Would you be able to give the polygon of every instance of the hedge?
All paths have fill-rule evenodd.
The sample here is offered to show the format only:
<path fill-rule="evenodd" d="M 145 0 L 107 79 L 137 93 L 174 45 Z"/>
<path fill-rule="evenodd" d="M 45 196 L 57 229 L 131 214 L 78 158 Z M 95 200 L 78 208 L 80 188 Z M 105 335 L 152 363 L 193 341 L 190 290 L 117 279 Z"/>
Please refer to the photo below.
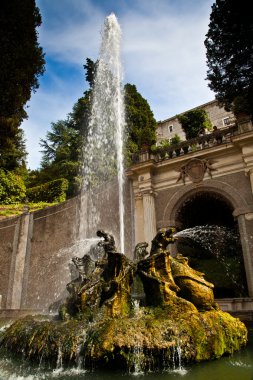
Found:
<path fill-rule="evenodd" d="M 51 203 L 54 202 L 61 202 L 66 200 L 66 192 L 68 188 L 68 180 L 63 178 L 61 178 L 53 181 L 51 181 L 41 185 L 27 189 L 27 197 L 30 203 L 31 202 L 37 202 L 42 201 Z"/>
<path fill-rule="evenodd" d="M 26 190 L 24 182 L 21 176 L 17 175 L 15 172 L 11 171 L 5 171 L 2 169 L 0 169 L 0 203 L 5 204 L 13 204 L 18 203 L 24 201 L 26 194 L 25 192 Z"/>

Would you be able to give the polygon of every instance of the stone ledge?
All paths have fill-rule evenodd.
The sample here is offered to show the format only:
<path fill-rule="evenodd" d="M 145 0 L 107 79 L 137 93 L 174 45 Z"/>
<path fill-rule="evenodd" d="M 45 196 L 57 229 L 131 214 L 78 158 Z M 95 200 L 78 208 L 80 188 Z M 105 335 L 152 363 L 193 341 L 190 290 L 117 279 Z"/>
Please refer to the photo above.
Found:
<path fill-rule="evenodd" d="M 23 317 L 27 315 L 34 315 L 43 314 L 47 315 L 50 313 L 45 313 L 45 311 L 36 309 L 0 309 L 0 319 L 3 318 L 18 318 Z"/>
<path fill-rule="evenodd" d="M 225 298 L 223 299 L 217 299 L 215 300 L 219 305 L 222 310 L 223 311 L 227 312 L 236 317 L 240 318 L 241 320 L 248 321 L 253 321 L 253 298 Z"/>

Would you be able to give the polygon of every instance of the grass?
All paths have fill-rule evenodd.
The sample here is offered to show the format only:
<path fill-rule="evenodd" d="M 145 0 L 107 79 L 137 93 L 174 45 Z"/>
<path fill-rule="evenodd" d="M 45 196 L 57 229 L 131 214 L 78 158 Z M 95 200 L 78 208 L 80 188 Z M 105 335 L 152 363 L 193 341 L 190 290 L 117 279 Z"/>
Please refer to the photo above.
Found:
<path fill-rule="evenodd" d="M 0 204 L 0 220 L 5 219 L 3 218 L 14 217 L 20 215 L 25 212 L 25 203 L 20 203 L 22 204 L 10 204 L 8 205 L 4 204 Z M 52 203 L 41 202 L 37 203 L 29 203 L 29 211 L 31 212 L 35 211 L 58 204 L 58 202 Z"/>

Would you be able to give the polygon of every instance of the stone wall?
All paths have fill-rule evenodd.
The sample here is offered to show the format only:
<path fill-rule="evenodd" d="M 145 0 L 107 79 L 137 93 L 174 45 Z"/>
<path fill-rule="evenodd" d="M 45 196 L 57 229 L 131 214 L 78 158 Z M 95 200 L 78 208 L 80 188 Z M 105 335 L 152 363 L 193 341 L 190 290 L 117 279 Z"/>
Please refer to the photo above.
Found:
<path fill-rule="evenodd" d="M 111 182 L 103 186 L 103 191 L 97 191 L 97 196 L 94 202 L 97 208 L 97 222 L 86 236 L 82 236 L 80 226 L 80 218 L 86 219 L 87 215 L 80 215 L 80 206 L 83 197 L 76 197 L 61 204 L 31 213 L 24 214 L 19 217 L 6 219 L 0 222 L 0 294 L 2 299 L 1 304 L 1 309 L 30 309 L 47 311 L 50 306 L 57 310 L 57 305 L 66 295 L 66 284 L 70 281 L 73 270 L 71 266 L 71 257 L 84 255 L 83 249 L 88 247 L 83 239 L 95 237 L 97 229 L 103 229 L 115 235 L 117 245 L 119 240 L 118 203 L 117 187 L 116 182 Z M 131 213 L 131 190 L 128 182 L 126 182 L 124 194 L 125 202 L 125 251 L 130 257 L 133 253 L 133 246 Z"/>

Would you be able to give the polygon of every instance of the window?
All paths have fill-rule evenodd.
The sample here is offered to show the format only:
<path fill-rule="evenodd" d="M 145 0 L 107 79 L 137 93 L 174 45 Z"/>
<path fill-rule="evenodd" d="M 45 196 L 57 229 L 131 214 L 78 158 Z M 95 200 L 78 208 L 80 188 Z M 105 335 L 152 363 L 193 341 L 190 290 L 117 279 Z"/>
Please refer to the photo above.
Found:
<path fill-rule="evenodd" d="M 168 131 L 169 133 L 173 132 L 173 125 L 169 125 L 171 126 L 168 126 Z"/>
<path fill-rule="evenodd" d="M 225 117 L 227 118 L 223 118 L 223 125 L 226 126 L 230 125 L 231 123 L 230 117 Z"/>

